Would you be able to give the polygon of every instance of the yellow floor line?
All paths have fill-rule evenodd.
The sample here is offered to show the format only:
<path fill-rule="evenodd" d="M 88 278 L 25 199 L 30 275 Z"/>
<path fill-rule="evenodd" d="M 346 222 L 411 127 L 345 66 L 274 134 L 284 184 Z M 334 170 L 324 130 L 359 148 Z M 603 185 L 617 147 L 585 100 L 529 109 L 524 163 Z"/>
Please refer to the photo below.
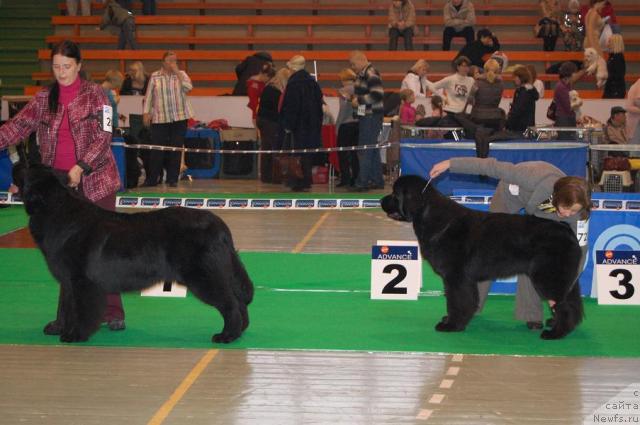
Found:
<path fill-rule="evenodd" d="M 313 236 L 328 216 L 330 212 L 325 212 L 318 220 L 314 225 L 307 233 L 301 241 L 296 245 L 292 251 L 292 253 L 297 253 L 301 252 L 308 242 Z"/>
<path fill-rule="evenodd" d="M 191 386 L 198 378 L 204 370 L 213 359 L 217 355 L 219 351 L 214 349 L 208 351 L 194 367 L 185 378 L 170 397 L 158 410 L 153 417 L 148 423 L 148 425 L 159 425 L 163 423 L 175 406 L 182 398 Z"/>

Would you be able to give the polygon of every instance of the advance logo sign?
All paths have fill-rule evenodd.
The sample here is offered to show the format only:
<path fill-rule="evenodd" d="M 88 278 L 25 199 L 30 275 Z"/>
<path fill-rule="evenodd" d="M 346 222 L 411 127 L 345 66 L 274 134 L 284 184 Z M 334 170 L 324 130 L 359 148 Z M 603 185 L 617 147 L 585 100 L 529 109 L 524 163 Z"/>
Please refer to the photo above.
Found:
<path fill-rule="evenodd" d="M 596 272 L 597 284 L 598 304 L 636 305 L 640 305 L 640 251 L 624 251 L 600 250 L 596 252 Z"/>
<path fill-rule="evenodd" d="M 371 299 L 412 300 L 417 300 L 422 280 L 421 260 L 418 253 L 418 247 L 414 245 L 384 245 L 372 245 L 371 282 Z"/>

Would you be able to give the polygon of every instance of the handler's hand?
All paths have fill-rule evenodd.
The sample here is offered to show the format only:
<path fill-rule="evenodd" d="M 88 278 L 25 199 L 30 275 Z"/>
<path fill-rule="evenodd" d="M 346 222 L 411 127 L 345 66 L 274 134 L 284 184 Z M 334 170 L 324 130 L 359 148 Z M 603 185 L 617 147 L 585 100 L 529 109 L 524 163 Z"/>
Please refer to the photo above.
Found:
<path fill-rule="evenodd" d="M 80 183 L 83 170 L 79 165 L 75 165 L 69 170 L 68 175 L 69 179 L 68 186 L 72 188 L 77 188 Z"/>
<path fill-rule="evenodd" d="M 430 178 L 435 178 L 446 171 L 450 168 L 450 162 L 449 160 L 445 160 L 438 163 L 433 166 L 429 173 Z"/>
<path fill-rule="evenodd" d="M 19 188 L 15 185 L 13 184 L 12 183 L 8 189 L 9 194 L 10 193 L 15 194 L 19 193 Z"/>

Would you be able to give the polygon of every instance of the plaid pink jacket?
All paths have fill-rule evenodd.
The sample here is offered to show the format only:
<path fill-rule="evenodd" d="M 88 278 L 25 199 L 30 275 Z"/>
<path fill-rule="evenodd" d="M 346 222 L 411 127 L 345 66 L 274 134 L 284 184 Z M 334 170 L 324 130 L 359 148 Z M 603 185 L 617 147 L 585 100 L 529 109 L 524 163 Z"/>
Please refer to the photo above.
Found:
<path fill-rule="evenodd" d="M 103 105 L 110 105 L 100 85 L 83 80 L 78 96 L 68 106 L 70 127 L 74 142 L 78 163 L 85 163 L 91 169 L 83 174 L 82 185 L 84 196 L 94 202 L 116 192 L 120 186 L 117 168 L 111 149 L 111 133 L 102 131 L 100 118 Z M 18 143 L 36 130 L 43 163 L 50 166 L 54 163 L 58 130 L 62 120 L 64 110 L 61 104 L 57 114 L 48 113 L 48 88 L 38 93 L 16 116 L 0 127 L 0 149 Z"/>

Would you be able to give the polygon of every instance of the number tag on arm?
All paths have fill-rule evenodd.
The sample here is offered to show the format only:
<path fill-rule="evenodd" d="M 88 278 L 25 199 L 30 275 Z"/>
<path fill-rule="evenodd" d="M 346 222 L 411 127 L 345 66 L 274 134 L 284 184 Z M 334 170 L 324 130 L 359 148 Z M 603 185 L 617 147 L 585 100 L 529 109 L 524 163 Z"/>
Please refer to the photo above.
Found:
<path fill-rule="evenodd" d="M 111 133 L 113 132 L 113 108 L 109 105 L 103 105 L 102 110 L 102 124 L 101 122 L 102 130 Z"/>
<path fill-rule="evenodd" d="M 580 247 L 586 246 L 588 242 L 588 235 L 589 221 L 587 220 L 578 220 L 577 223 L 577 229 L 576 236 Z"/>

